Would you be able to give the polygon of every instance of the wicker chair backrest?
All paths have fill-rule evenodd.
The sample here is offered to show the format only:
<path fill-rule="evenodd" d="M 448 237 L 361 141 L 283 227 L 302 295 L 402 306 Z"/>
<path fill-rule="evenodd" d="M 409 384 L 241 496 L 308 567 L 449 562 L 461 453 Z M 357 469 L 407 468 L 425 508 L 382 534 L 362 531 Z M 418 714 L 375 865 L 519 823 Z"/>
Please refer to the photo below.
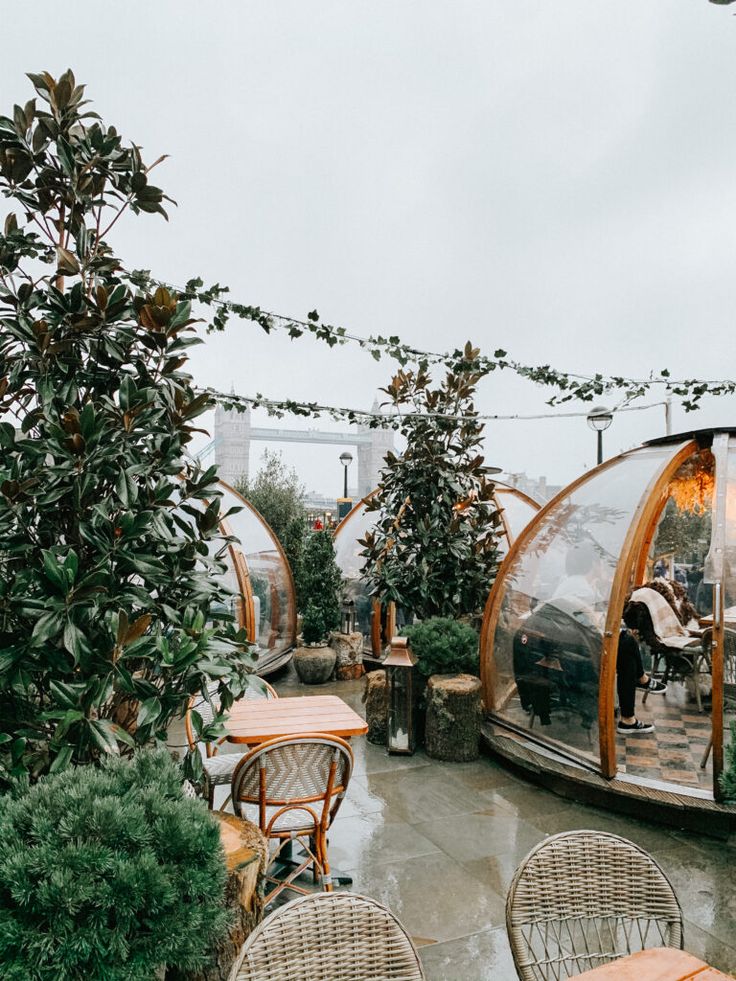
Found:
<path fill-rule="evenodd" d="M 282 906 L 265 919 L 247 939 L 229 977 L 229 981 L 367 981 L 374 978 L 383 981 L 424 981 L 424 974 L 414 945 L 401 924 L 389 910 L 374 900 L 342 891 L 329 893 L 315 893 Z"/>
<path fill-rule="evenodd" d="M 239 764 L 233 776 L 232 789 L 236 812 L 240 802 L 259 803 L 262 778 L 265 791 L 264 805 L 272 806 L 288 801 L 304 800 L 323 801 L 332 793 L 345 791 L 351 775 L 353 759 L 349 746 L 339 737 L 312 735 L 301 737 L 286 737 L 269 742 L 249 753 Z M 334 760 L 336 767 L 330 789 L 330 773 Z"/>
<path fill-rule="evenodd" d="M 612 834 L 585 830 L 553 835 L 532 850 L 516 871 L 508 892 L 506 909 L 507 929 L 518 976 L 523 981 L 560 981 L 641 949 L 664 946 L 682 948 L 683 939 L 682 913 L 673 888 L 656 862 L 635 844 Z"/>
<path fill-rule="evenodd" d="M 201 718 L 204 725 L 209 725 L 213 720 L 215 711 L 219 711 L 220 703 L 218 682 L 207 686 L 208 699 L 201 694 L 191 697 L 187 713 L 187 722 L 186 729 L 188 742 L 190 750 L 195 750 L 196 744 L 189 717 L 192 710 L 196 711 Z M 270 684 L 261 678 L 255 677 L 241 697 L 242 700 L 257 700 L 278 698 L 278 694 Z"/>

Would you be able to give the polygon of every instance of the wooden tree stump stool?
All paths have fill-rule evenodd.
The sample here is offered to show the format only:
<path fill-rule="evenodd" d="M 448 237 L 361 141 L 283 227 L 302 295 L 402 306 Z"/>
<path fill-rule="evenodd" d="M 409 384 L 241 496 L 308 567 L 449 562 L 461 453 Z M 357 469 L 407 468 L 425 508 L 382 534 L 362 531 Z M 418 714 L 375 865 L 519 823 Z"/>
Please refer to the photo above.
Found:
<path fill-rule="evenodd" d="M 336 653 L 336 665 L 335 672 L 337 680 L 346 680 L 357 679 L 363 676 L 364 672 L 363 661 L 363 645 L 364 641 L 362 633 L 358 632 L 347 634 L 335 632 L 330 635 L 330 645 Z"/>
<path fill-rule="evenodd" d="M 479 755 L 481 709 L 481 683 L 479 678 L 465 674 L 453 675 L 434 675 L 429 679 L 426 690 L 425 750 L 429 756 L 440 760 L 462 762 L 477 759 Z"/>
<path fill-rule="evenodd" d="M 182 971 L 170 969 L 166 975 L 166 981 L 227 981 L 233 964 L 246 938 L 262 920 L 263 902 L 261 884 L 268 858 L 268 847 L 264 837 L 255 825 L 234 815 L 219 812 L 214 815 L 220 821 L 220 831 L 228 872 L 225 896 L 225 903 L 233 912 L 232 926 L 229 932 L 213 952 L 213 961 L 210 966 L 199 971 Z"/>
<path fill-rule="evenodd" d="M 374 670 L 365 675 L 365 686 L 362 699 L 366 706 L 366 720 L 368 724 L 367 740 L 372 743 L 385 746 L 387 742 L 388 722 L 388 688 L 386 670 Z"/>

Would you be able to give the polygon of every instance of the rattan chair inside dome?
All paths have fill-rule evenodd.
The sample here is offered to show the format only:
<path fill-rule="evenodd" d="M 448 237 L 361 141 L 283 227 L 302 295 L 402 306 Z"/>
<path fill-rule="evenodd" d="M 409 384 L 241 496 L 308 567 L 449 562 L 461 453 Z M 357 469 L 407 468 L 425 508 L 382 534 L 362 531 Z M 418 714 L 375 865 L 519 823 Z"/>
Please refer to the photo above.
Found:
<path fill-rule="evenodd" d="M 279 908 L 263 921 L 247 939 L 227 981 L 421 981 L 425 978 L 416 949 L 402 925 L 390 910 L 372 899 L 346 892 L 333 893 L 317 893 L 297 899 Z"/>
<path fill-rule="evenodd" d="M 507 932 L 518 976 L 521 981 L 561 981 L 642 949 L 656 947 L 683 948 L 683 917 L 675 892 L 660 866 L 636 844 L 615 835 L 591 830 L 579 830 L 554 835 L 537 845 L 520 864 L 509 887 L 506 906 Z"/>

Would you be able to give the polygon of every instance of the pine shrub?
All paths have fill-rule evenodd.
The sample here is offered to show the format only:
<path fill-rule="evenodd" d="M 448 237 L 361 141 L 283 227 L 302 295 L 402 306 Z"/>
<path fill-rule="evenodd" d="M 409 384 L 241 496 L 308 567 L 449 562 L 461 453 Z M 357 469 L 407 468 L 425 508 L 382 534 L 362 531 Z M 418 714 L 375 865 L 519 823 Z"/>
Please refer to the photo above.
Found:
<path fill-rule="evenodd" d="M 477 675 L 479 671 L 479 640 L 477 632 L 467 624 L 449 618 L 435 617 L 416 625 L 405 628 L 404 632 L 418 661 L 418 670 L 424 675 L 465 673 Z"/>
<path fill-rule="evenodd" d="M 0 799 L 0 962 L 3 981 L 151 981 L 163 965 L 193 970 L 207 962 L 210 950 L 227 927 L 224 897 L 226 873 L 217 824 L 200 801 L 183 798 L 181 772 L 164 750 L 139 752 L 130 760 L 110 756 L 100 766 L 73 767 L 40 779 L 34 786 L 19 785 Z"/>

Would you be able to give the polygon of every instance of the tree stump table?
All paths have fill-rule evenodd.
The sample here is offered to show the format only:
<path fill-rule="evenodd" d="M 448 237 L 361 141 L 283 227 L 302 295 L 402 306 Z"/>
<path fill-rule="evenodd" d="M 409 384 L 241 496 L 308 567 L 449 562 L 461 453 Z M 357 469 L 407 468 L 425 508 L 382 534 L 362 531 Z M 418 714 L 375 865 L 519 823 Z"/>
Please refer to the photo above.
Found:
<path fill-rule="evenodd" d="M 330 646 L 336 651 L 336 665 L 335 672 L 337 680 L 346 680 L 357 679 L 363 676 L 364 672 L 363 661 L 363 648 L 364 640 L 362 632 L 355 632 L 348 634 L 335 632 L 330 635 Z"/>
<path fill-rule="evenodd" d="M 388 724 L 388 688 L 386 671 L 384 669 L 372 671 L 365 675 L 365 686 L 362 699 L 366 706 L 366 719 L 368 726 L 367 740 L 372 743 L 385 746 L 387 742 Z"/>
<path fill-rule="evenodd" d="M 214 816 L 220 821 L 220 831 L 228 872 L 225 899 L 226 906 L 234 912 L 231 930 L 214 951 L 214 959 L 210 966 L 199 971 L 182 971 L 171 969 L 166 973 L 166 981 L 227 981 L 233 964 L 246 938 L 255 928 L 262 918 L 263 906 L 262 891 L 260 887 L 268 858 L 268 850 L 265 838 L 253 823 L 230 814 L 218 812 Z"/>
<path fill-rule="evenodd" d="M 429 678 L 426 691 L 425 748 L 428 756 L 439 760 L 461 762 L 477 759 L 479 755 L 481 708 L 481 683 L 479 678 L 465 674 L 453 675 L 435 675 Z"/>

